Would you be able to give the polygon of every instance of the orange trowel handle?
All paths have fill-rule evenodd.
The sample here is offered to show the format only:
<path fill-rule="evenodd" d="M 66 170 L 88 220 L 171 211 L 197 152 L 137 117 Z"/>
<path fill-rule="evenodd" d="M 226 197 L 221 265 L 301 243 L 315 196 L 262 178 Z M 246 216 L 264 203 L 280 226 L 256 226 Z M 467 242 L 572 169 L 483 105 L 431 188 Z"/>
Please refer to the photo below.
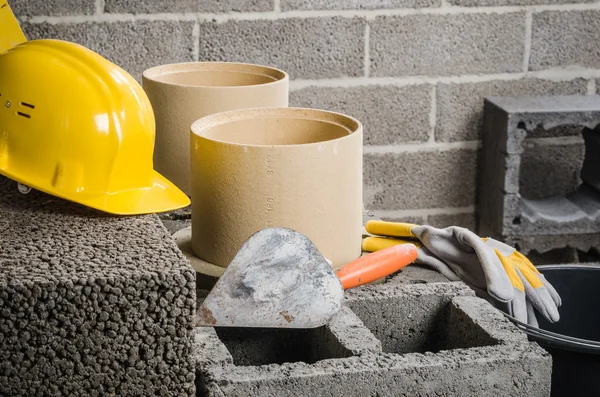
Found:
<path fill-rule="evenodd" d="M 345 290 L 369 283 L 392 274 L 416 260 L 418 254 L 417 247 L 409 243 L 392 246 L 369 254 L 368 254 L 344 266 L 335 272 L 339 277 Z"/>

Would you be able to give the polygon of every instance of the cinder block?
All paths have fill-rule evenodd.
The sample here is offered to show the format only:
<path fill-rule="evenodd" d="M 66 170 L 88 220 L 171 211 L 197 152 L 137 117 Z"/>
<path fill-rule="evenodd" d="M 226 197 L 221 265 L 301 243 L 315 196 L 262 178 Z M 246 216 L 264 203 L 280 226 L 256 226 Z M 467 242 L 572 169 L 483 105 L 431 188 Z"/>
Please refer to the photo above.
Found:
<path fill-rule="evenodd" d="M 274 7 L 273 0 L 236 0 L 214 1 L 182 0 L 172 1 L 150 0 L 141 1 L 133 0 L 105 0 L 105 12 L 112 13 L 131 13 L 135 14 L 152 13 L 200 12 L 249 12 L 272 11 Z"/>
<path fill-rule="evenodd" d="M 449 0 L 450 4 L 458 6 L 466 6 L 464 7 L 473 6 L 477 7 L 480 6 L 495 6 L 530 5 L 553 4 L 561 4 L 584 3 L 590 3 L 595 1 L 593 0 L 526 0 Z"/>
<path fill-rule="evenodd" d="M 520 12 L 514 13 L 494 14 L 426 15 L 394 16 L 380 17 L 370 24 L 371 29 L 370 38 L 371 74 L 378 77 L 414 75 L 459 75 L 464 74 L 518 72 L 522 70 L 525 30 L 525 14 Z"/>
<path fill-rule="evenodd" d="M 0 176 L 0 218 L 4 226 L 0 230 L 0 395 L 94 396 L 109 395 L 194 395 L 194 364 L 192 358 L 192 338 L 195 297 L 195 273 L 156 216 L 117 217 L 98 212 L 34 191 L 25 196 L 17 192 L 16 183 Z"/>
<path fill-rule="evenodd" d="M 250 397 L 326 395 L 333 397 L 355 395 L 409 395 L 413 396 L 452 395 L 486 396 L 494 393 L 505 395 L 550 396 L 551 357 L 541 348 L 531 341 L 487 302 L 475 297 L 473 291 L 461 283 L 439 283 L 410 285 L 387 283 L 382 285 L 363 287 L 348 291 L 346 302 L 349 309 L 342 311 L 337 317 L 355 315 L 350 323 L 339 327 L 337 335 L 331 332 L 331 325 L 312 330 L 261 330 L 261 338 L 252 338 L 258 331 L 241 329 L 217 330 L 218 342 L 213 336 L 204 340 L 225 345 L 233 357 L 233 365 L 219 352 L 220 361 L 205 356 L 215 349 L 197 350 L 201 356 L 197 358 L 199 376 L 197 386 L 205 395 Z M 352 352 L 347 343 L 368 344 L 375 338 L 379 339 L 383 350 Z M 273 346 L 288 341 L 284 348 L 274 351 L 270 349 L 257 349 L 261 339 L 268 338 Z M 348 336 L 360 328 L 363 335 Z M 338 326 L 345 323 L 336 318 Z"/>
<path fill-rule="evenodd" d="M 441 0 L 373 0 L 369 1 L 353 0 L 322 0 L 318 1 L 310 0 L 281 0 L 281 8 L 283 11 L 296 10 L 322 10 L 363 9 L 379 9 L 402 8 L 414 8 L 437 7 L 441 6 Z"/>
<path fill-rule="evenodd" d="M 17 17 L 24 16 L 32 16 L 45 15 L 49 16 L 62 15 L 89 15 L 94 13 L 96 1 L 94 0 L 57 0 L 53 1 L 43 0 L 9 0 L 10 6 L 14 13 Z"/>
<path fill-rule="evenodd" d="M 443 228 L 451 226 L 458 226 L 466 228 L 470 230 L 475 231 L 475 213 L 462 213 L 460 214 L 446 214 L 430 215 L 428 216 L 426 224 L 439 228 Z"/>
<path fill-rule="evenodd" d="M 365 86 L 345 88 L 317 87 L 311 87 L 291 92 L 290 97 L 291 106 L 317 108 L 335 111 L 348 114 L 360 120 L 364 126 L 364 144 L 369 145 L 390 145 L 409 142 L 422 142 L 427 141 L 430 129 L 429 122 L 429 115 L 431 111 L 431 92 L 432 88 L 429 84 L 403 87 L 391 86 Z"/>
<path fill-rule="evenodd" d="M 540 126 L 544 128 L 555 128 L 562 125 L 578 125 L 585 128 L 586 143 L 595 141 L 600 133 L 600 129 L 591 130 L 600 124 L 600 96 L 559 96 L 531 97 L 519 98 L 491 97 L 486 99 L 482 155 L 478 187 L 478 213 L 479 229 L 503 239 L 511 237 L 514 242 L 525 246 L 518 240 L 538 236 L 546 236 L 545 245 L 553 241 L 559 245 L 553 248 L 573 247 L 581 244 L 574 236 L 596 234 L 596 238 L 588 246 L 600 245 L 600 192 L 589 182 L 579 186 L 579 175 L 586 183 L 589 175 L 597 175 L 600 162 L 582 162 L 582 147 L 576 144 L 567 146 L 559 145 L 552 146 L 539 144 L 529 148 L 526 137 L 529 132 Z M 596 160 L 599 156 L 595 147 L 586 146 L 586 151 Z M 565 241 L 558 242 L 549 236 L 561 236 Z"/>
<path fill-rule="evenodd" d="M 387 282 L 391 284 L 415 284 L 438 283 L 448 283 L 449 281 L 445 276 L 429 267 L 414 263 L 404 268 L 389 278 Z"/>
<path fill-rule="evenodd" d="M 49 38 L 67 40 L 83 45 L 92 50 L 97 52 L 126 70 L 140 82 L 142 73 L 146 68 L 167 63 L 193 61 L 193 50 L 194 46 L 192 34 L 194 21 L 136 21 L 131 22 L 61 24 L 57 25 L 45 23 L 39 24 L 25 23 L 23 28 L 30 39 Z"/>
<path fill-rule="evenodd" d="M 365 205 L 372 210 L 392 210 L 449 207 L 462 207 L 474 204 L 477 150 L 453 149 L 439 152 L 415 152 L 379 154 L 375 153 L 367 153 L 364 157 Z"/>
<path fill-rule="evenodd" d="M 451 84 L 439 84 L 437 88 L 437 113 L 436 140 L 447 142 L 453 141 L 476 140 L 480 139 L 483 116 L 483 105 L 484 97 L 489 96 L 551 95 L 587 94 L 587 81 L 583 79 L 577 79 L 565 82 L 555 82 L 547 80 L 529 78 L 515 81 L 496 81 L 477 83 Z M 561 129 L 554 131 L 556 136 L 561 133 Z M 541 133 L 536 133 L 537 137 L 541 137 Z"/>
<path fill-rule="evenodd" d="M 522 197 L 529 199 L 541 199 L 556 196 L 563 196 L 575 190 L 581 182 L 580 173 L 582 167 L 585 147 L 582 140 L 581 144 L 559 145 L 530 145 L 526 138 L 524 152 L 521 156 L 521 161 L 519 183 L 519 192 Z"/>
<path fill-rule="evenodd" d="M 529 70 L 541 70 L 554 67 L 562 67 L 574 65 L 581 67 L 596 68 L 600 61 L 600 53 L 598 53 L 596 44 L 600 39 L 600 10 L 587 10 L 583 11 L 563 11 L 559 12 L 551 11 L 542 12 L 533 14 L 531 53 Z"/>
<path fill-rule="evenodd" d="M 363 62 L 365 20 L 361 18 L 324 17 L 303 19 L 297 18 L 270 20 L 232 21 L 223 23 L 209 22 L 200 24 L 200 61 L 235 61 L 262 64 L 280 68 L 288 72 L 291 78 L 332 78 L 348 76 L 363 76 L 364 60 Z"/>

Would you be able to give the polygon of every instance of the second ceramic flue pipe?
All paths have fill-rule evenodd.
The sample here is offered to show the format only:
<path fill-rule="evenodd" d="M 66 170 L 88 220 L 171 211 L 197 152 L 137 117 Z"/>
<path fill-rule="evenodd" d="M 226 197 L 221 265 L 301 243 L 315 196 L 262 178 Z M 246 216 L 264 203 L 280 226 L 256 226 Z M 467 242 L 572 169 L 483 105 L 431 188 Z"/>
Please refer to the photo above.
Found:
<path fill-rule="evenodd" d="M 158 66 L 147 70 L 143 74 L 143 86 L 152 104 L 156 120 L 156 138 L 154 154 L 154 165 L 156 170 L 171 181 L 187 194 L 191 196 L 190 159 L 190 128 L 192 123 L 201 118 L 212 114 L 235 109 L 271 107 L 287 107 L 289 95 L 289 76 L 283 71 L 271 67 L 241 63 L 219 62 L 194 62 Z"/>

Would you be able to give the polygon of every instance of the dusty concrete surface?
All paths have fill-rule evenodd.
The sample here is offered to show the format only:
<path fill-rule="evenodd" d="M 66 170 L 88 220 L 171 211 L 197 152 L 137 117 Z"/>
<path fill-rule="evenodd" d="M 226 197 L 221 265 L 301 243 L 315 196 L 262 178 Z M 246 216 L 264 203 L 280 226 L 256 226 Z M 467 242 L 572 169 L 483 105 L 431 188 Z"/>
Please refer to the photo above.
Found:
<path fill-rule="evenodd" d="M 473 291 L 461 283 L 447 283 L 405 284 L 388 282 L 382 285 L 361 287 L 347 291 L 346 306 L 327 327 L 310 330 L 251 331 L 259 334 L 267 332 L 259 337 L 235 338 L 248 330 L 215 331 L 211 328 L 197 329 L 196 360 L 198 396 L 299 396 L 316 395 L 339 396 L 431 396 L 435 395 L 476 396 L 550 396 L 551 359 L 549 355 L 535 343 L 531 343 L 499 312 L 486 302 L 475 297 Z M 278 343 L 277 355 L 267 349 L 257 348 L 266 339 Z M 260 352 L 248 359 L 249 351 Z M 357 350 L 351 346 L 365 346 L 369 348 Z M 299 339 L 295 334 L 306 334 Z"/>
<path fill-rule="evenodd" d="M 500 239 L 519 246 L 526 255 L 532 248 L 542 253 L 548 250 L 567 246 L 585 251 L 600 247 L 600 184 L 598 177 L 600 170 L 600 97 L 596 95 L 584 96 L 567 96 L 513 97 L 490 97 L 486 99 L 484 108 L 484 129 L 479 178 L 477 186 L 479 195 L 477 206 L 479 233 Z M 585 152 L 583 160 L 569 156 L 567 150 L 558 150 L 553 157 L 560 155 L 560 160 L 551 163 L 560 169 L 556 171 L 547 163 L 543 163 L 545 157 L 538 155 L 529 162 L 523 161 L 524 143 L 528 135 L 541 127 L 547 130 L 563 126 L 581 126 Z M 576 188 L 572 191 L 545 197 L 538 187 L 535 198 L 525 196 L 521 181 L 523 167 L 532 168 L 531 161 L 541 164 L 540 173 L 545 171 L 555 183 L 560 183 L 558 175 L 573 164 L 565 164 L 566 159 L 577 161 L 574 174 L 579 174 L 581 182 L 577 179 L 568 183 Z"/>
<path fill-rule="evenodd" d="M 111 395 L 194 395 L 194 365 L 192 359 L 192 325 L 195 297 L 195 274 L 156 216 L 113 217 L 34 191 L 27 195 L 19 194 L 15 183 L 0 176 L 0 395 L 98 396 Z"/>

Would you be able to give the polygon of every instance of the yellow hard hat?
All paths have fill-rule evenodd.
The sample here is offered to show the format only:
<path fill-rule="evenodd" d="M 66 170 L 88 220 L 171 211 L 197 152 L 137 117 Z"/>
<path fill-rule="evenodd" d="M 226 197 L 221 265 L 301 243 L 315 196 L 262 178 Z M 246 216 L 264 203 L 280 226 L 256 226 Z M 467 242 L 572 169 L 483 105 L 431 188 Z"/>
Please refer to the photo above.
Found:
<path fill-rule="evenodd" d="M 153 169 L 153 154 L 155 138 L 155 120 L 150 101 L 138 82 L 124 70 L 91 50 L 71 42 L 44 39 L 21 43 L 0 55 L 0 174 L 43 192 L 109 213 L 127 215 L 161 212 L 181 208 L 190 204 L 189 198 L 173 184 Z"/>

